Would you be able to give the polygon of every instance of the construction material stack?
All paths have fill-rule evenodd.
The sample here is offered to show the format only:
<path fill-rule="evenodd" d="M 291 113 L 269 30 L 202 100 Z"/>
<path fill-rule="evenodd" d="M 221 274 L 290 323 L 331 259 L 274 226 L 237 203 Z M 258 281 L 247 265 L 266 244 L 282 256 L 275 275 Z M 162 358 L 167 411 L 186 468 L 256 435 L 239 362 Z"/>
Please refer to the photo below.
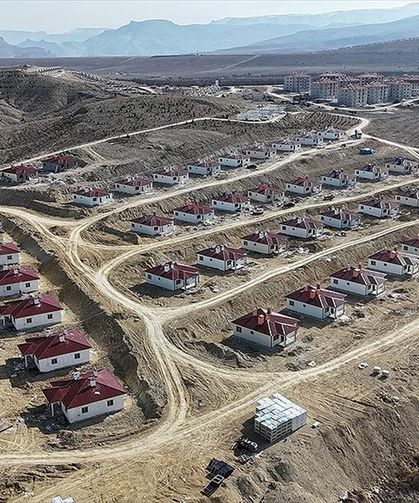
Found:
<path fill-rule="evenodd" d="M 256 407 L 256 412 L 254 422 L 254 431 L 270 443 L 272 443 L 288 436 L 306 424 L 307 418 L 307 414 L 306 410 L 290 401 L 285 397 L 279 394 L 275 394 L 269 398 L 264 398 L 257 402 Z"/>

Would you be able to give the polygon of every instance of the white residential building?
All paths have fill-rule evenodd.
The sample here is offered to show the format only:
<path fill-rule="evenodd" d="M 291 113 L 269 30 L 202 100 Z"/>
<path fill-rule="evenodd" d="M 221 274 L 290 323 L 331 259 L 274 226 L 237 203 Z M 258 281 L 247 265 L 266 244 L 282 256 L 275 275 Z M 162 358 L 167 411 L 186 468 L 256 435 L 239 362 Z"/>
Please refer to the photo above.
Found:
<path fill-rule="evenodd" d="M 219 163 L 222 167 L 233 168 L 242 168 L 246 167 L 250 165 L 250 158 L 248 155 L 240 154 L 228 154 L 230 155 L 219 156 Z"/>
<path fill-rule="evenodd" d="M 359 215 L 355 213 L 349 211 L 342 208 L 337 208 L 333 207 L 321 215 L 320 219 L 324 224 L 326 226 L 334 228 L 343 229 L 350 229 L 358 227 L 361 223 L 361 219 Z"/>
<path fill-rule="evenodd" d="M 4 242 L 4 231 L 0 228 L 0 267 L 19 264 L 20 260 L 20 250 L 16 244 L 11 242 Z"/>
<path fill-rule="evenodd" d="M 106 415 L 120 411 L 124 408 L 124 399 L 126 395 L 125 390 L 108 370 L 102 368 L 102 370 L 90 372 L 83 374 L 79 372 L 74 372 L 72 378 L 53 382 L 50 383 L 50 387 L 42 390 L 49 404 L 52 416 L 63 414 L 70 424 Z"/>
<path fill-rule="evenodd" d="M 0 324 L 4 327 L 12 326 L 17 330 L 28 330 L 42 326 L 61 323 L 64 309 L 55 298 L 49 295 L 42 295 L 38 296 L 32 295 L 27 298 L 7 302 L 0 307 Z"/>
<path fill-rule="evenodd" d="M 341 291 L 347 294 L 359 295 L 364 297 L 373 296 L 375 297 L 383 293 L 385 289 L 385 274 L 365 269 L 360 266 L 357 268 L 348 266 L 332 274 L 330 278 L 330 288 Z"/>
<path fill-rule="evenodd" d="M 331 127 L 321 132 L 320 131 L 320 136 L 325 140 L 333 141 L 336 140 L 340 140 L 344 138 L 345 134 L 342 130 Z"/>
<path fill-rule="evenodd" d="M 288 182 L 286 185 L 286 191 L 292 193 L 304 196 L 314 195 L 320 193 L 322 189 L 321 183 L 311 181 L 308 177 L 304 176 L 299 176 L 292 182 Z"/>
<path fill-rule="evenodd" d="M 197 224 L 207 222 L 213 222 L 215 219 L 215 210 L 211 207 L 206 206 L 190 202 L 178 209 L 174 210 L 174 216 L 177 221 L 179 221 L 193 224 Z"/>
<path fill-rule="evenodd" d="M 198 287 L 199 281 L 199 271 L 194 267 L 174 262 L 169 262 L 151 268 L 146 270 L 146 283 L 165 289 L 172 291 L 185 290 Z"/>
<path fill-rule="evenodd" d="M 249 251 L 266 255 L 278 254 L 286 251 L 288 238 L 282 234 L 276 234 L 265 231 L 260 231 L 243 237 L 243 248 Z"/>
<path fill-rule="evenodd" d="M 280 223 L 280 233 L 293 237 L 304 239 L 315 239 L 319 237 L 323 234 L 324 223 L 310 219 L 306 217 L 298 217 L 284 222 Z"/>
<path fill-rule="evenodd" d="M 355 176 L 350 175 L 342 170 L 334 169 L 327 175 L 322 176 L 322 184 L 338 188 L 348 188 L 353 186 L 356 184 L 356 180 Z"/>
<path fill-rule="evenodd" d="M 395 159 L 391 162 L 386 164 L 386 168 L 389 172 L 399 174 L 407 175 L 417 171 L 418 169 L 419 163 L 408 159 L 399 157 Z"/>
<path fill-rule="evenodd" d="M 153 191 L 153 183 L 150 179 L 142 178 L 129 177 L 125 179 L 119 180 L 115 183 L 115 191 L 118 192 L 131 195 L 135 195 L 149 193 Z"/>
<path fill-rule="evenodd" d="M 274 349 L 278 347 L 285 348 L 296 342 L 298 320 L 291 317 L 274 312 L 270 308 L 266 309 L 258 308 L 251 312 L 233 321 L 234 327 L 234 336 L 248 343 L 254 344 L 270 350 Z"/>
<path fill-rule="evenodd" d="M 81 189 L 73 194 L 73 203 L 77 204 L 90 207 L 106 205 L 113 202 L 113 194 L 103 189 L 91 188 L 86 189 Z"/>
<path fill-rule="evenodd" d="M 254 421 L 254 432 L 270 443 L 274 443 L 287 437 L 305 425 L 307 421 L 307 414 L 306 410 L 292 402 L 282 395 L 277 393 L 270 398 L 264 398 L 258 401 L 256 405 L 256 411 Z"/>
<path fill-rule="evenodd" d="M 294 72 L 284 77 L 284 91 L 289 92 L 303 94 L 310 94 L 311 90 L 312 76 L 303 72 Z"/>
<path fill-rule="evenodd" d="M 358 179 L 368 181 L 379 181 L 383 180 L 387 178 L 389 173 L 386 167 L 382 168 L 382 167 L 371 164 L 366 164 L 361 168 L 356 170 L 355 173 Z"/>
<path fill-rule="evenodd" d="M 180 168 L 172 167 L 174 168 L 169 168 L 162 172 L 153 174 L 153 180 L 158 183 L 172 186 L 180 184 L 181 185 L 185 184 L 189 179 L 188 171 Z"/>
<path fill-rule="evenodd" d="M 40 279 L 37 273 L 32 269 L 28 267 L 15 267 L 13 268 L 0 270 L 0 297 L 28 294 L 39 290 L 40 284 Z"/>
<path fill-rule="evenodd" d="M 412 186 L 402 190 L 400 194 L 396 194 L 395 198 L 396 202 L 402 205 L 414 207 L 419 207 L 419 190 L 416 186 Z"/>
<path fill-rule="evenodd" d="M 419 272 L 418 259 L 412 255 L 409 255 L 401 253 L 397 250 L 382 250 L 368 257 L 368 268 L 390 275 L 402 277 L 407 276 L 414 276 Z"/>
<path fill-rule="evenodd" d="M 221 167 L 219 163 L 215 161 L 207 160 L 198 160 L 191 163 L 187 167 L 189 174 L 193 174 L 203 176 L 213 176 L 217 175 L 221 173 Z"/>
<path fill-rule="evenodd" d="M 130 223 L 131 225 L 130 229 L 133 232 L 150 236 L 166 235 L 172 233 L 175 227 L 174 223 L 174 219 L 169 217 L 159 216 L 155 214 L 143 216 L 137 219 L 133 219 Z"/>
<path fill-rule="evenodd" d="M 250 157 L 252 159 L 263 160 L 267 160 L 271 158 L 275 155 L 275 150 L 269 147 L 265 146 L 256 146 L 251 148 L 250 148 L 245 151 L 245 155 Z"/>
<path fill-rule="evenodd" d="M 197 253 L 198 264 L 207 267 L 212 268 L 226 272 L 230 270 L 235 271 L 244 268 L 247 262 L 247 255 L 243 250 L 231 248 L 224 245 L 217 245 L 201 251 Z"/>
<path fill-rule="evenodd" d="M 38 173 L 38 169 L 32 166 L 21 165 L 19 166 L 12 166 L 1 171 L 0 172 L 0 176 L 3 181 L 13 183 L 24 183 L 32 178 Z"/>
<path fill-rule="evenodd" d="M 320 133 L 316 132 L 313 132 L 306 134 L 296 138 L 295 141 L 303 146 L 307 146 L 316 147 L 321 146 L 324 144 L 324 140 Z"/>
<path fill-rule="evenodd" d="M 285 200 L 285 196 L 284 192 L 274 185 L 265 183 L 261 183 L 256 187 L 248 191 L 248 196 L 250 200 L 259 203 L 283 203 Z"/>
<path fill-rule="evenodd" d="M 281 140 L 272 144 L 273 149 L 274 149 L 278 152 L 289 152 L 294 153 L 300 150 L 301 148 L 301 143 L 298 142 L 293 140 Z"/>
<path fill-rule="evenodd" d="M 240 194 L 236 192 L 225 192 L 216 198 L 212 200 L 212 207 L 220 211 L 233 212 L 238 212 L 244 209 L 249 207 L 249 199 L 247 196 Z"/>
<path fill-rule="evenodd" d="M 358 212 L 367 215 L 377 218 L 393 218 L 398 214 L 399 208 L 398 204 L 392 202 L 385 199 L 381 196 L 377 196 L 369 199 L 360 203 L 358 208 Z"/>
<path fill-rule="evenodd" d="M 315 287 L 311 286 L 307 286 L 293 292 L 286 296 L 287 306 L 287 310 L 306 316 L 323 320 L 328 318 L 337 319 L 345 313 L 346 295 L 325 289 L 321 289 L 320 284 Z"/>
<path fill-rule="evenodd" d="M 91 346 L 83 334 L 77 328 L 69 328 L 47 335 L 30 338 L 25 340 L 25 343 L 17 345 L 21 353 L 26 368 L 36 367 L 41 373 L 48 372 L 70 367 L 77 367 L 90 361 L 90 356 Z"/>
<path fill-rule="evenodd" d="M 411 239 L 407 240 L 402 243 L 402 248 L 403 252 L 411 255 L 418 256 L 419 256 L 419 237 L 416 237 Z"/>

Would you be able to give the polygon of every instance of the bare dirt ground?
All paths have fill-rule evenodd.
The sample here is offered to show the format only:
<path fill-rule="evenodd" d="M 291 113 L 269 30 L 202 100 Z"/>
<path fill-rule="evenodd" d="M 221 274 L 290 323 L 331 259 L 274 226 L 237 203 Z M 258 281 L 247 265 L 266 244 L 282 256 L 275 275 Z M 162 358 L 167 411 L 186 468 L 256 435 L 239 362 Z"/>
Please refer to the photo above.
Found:
<path fill-rule="evenodd" d="M 401 139 L 407 144 L 417 147 L 419 147 L 419 137 L 418 133 L 419 127 L 419 108 L 415 108 L 413 109 L 394 109 L 388 112 L 370 114 L 371 121 L 367 129 L 368 132 L 373 135 L 382 137 L 392 141 L 401 141 Z"/>
<path fill-rule="evenodd" d="M 168 211 L 181 199 L 175 191 L 148 202 L 129 198 L 104 210 L 77 215 L 55 215 L 34 207 L 29 212 L 15 205 L 1 203 L 0 212 L 8 231 L 41 265 L 41 272 L 95 343 L 95 355 L 130 388 L 126 410 L 99 424 L 87 424 L 46 435 L 40 428 L 26 428 L 17 420 L 12 433 L 0 432 L 0 494 L 3 501 L 44 503 L 56 495 L 97 503 L 188 501 L 202 503 L 208 500 L 198 493 L 207 482 L 204 468 L 212 456 L 234 464 L 236 471 L 212 498 L 219 503 L 259 502 L 320 503 L 337 501 L 348 491 L 383 495 L 382 502 L 409 501 L 415 489 L 415 456 L 418 451 L 417 397 L 417 305 L 419 294 L 418 281 L 388 281 L 387 295 L 369 303 L 350 300 L 346 322 L 321 326 L 304 319 L 295 350 L 269 355 L 232 342 L 230 320 L 257 304 L 282 307 L 284 295 L 304 282 L 325 281 L 333 269 L 358 262 L 381 246 L 391 246 L 419 231 L 418 215 L 413 211 L 396 220 L 369 225 L 340 239 L 331 232 L 329 239 L 316 243 L 311 253 L 269 260 L 257 259 L 257 267 L 245 281 L 223 280 L 222 289 L 192 303 L 188 296 L 176 305 L 149 303 L 126 290 L 137 284 L 139 265 L 172 253 L 189 260 L 199 246 L 208 244 L 211 239 L 232 236 L 233 242 L 264 221 L 277 225 L 282 213 L 271 211 L 259 221 L 225 219 L 225 228 L 214 226 L 205 234 L 198 230 L 193 236 L 196 240 L 188 250 L 187 234 L 170 236 L 166 240 L 136 244 L 119 240 L 118 225 L 151 203 Z M 236 461 L 231 446 L 242 432 L 252 437 L 251 421 L 256 399 L 279 391 L 308 409 L 308 425 L 285 441 L 269 446 L 261 444 L 262 453 L 251 463 L 242 467 Z M 353 206 L 367 192 L 382 190 L 390 194 L 401 184 L 413 183 L 405 177 L 390 178 L 386 184 L 360 186 L 358 195 L 343 191 L 335 198 Z M 326 150 L 319 159 L 314 151 L 284 169 L 311 169 L 319 175 L 330 154 Z M 350 159 L 358 144 L 349 139 L 347 149 L 329 158 L 334 165 L 355 166 L 360 159 Z M 38 383 L 33 388 L 15 389 L 19 410 L 5 409 L 10 420 L 16 419 Z M 288 213 L 300 210 L 314 214 L 331 203 L 310 199 Z M 384 381 L 368 375 L 374 364 L 390 369 L 390 378 Z M 380 162 L 403 146 L 387 145 L 377 152 Z M 194 196 L 213 189 L 192 185 L 186 189 Z M 12 352 L 11 338 L 1 336 L 7 355 Z M 396 141 L 407 145 L 410 156 L 416 153 L 401 136 Z M 368 369 L 357 368 L 360 361 L 368 361 Z M 315 420 L 321 423 L 319 428 L 310 428 Z M 29 401 L 24 412 L 32 410 Z"/>

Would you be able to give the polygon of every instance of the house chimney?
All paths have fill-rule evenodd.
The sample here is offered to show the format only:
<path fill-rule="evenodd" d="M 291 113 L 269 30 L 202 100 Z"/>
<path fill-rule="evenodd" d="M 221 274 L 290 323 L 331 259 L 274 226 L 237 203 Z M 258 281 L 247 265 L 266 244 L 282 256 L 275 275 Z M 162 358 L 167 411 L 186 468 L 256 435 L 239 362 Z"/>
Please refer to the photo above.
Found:
<path fill-rule="evenodd" d="M 215 249 L 215 253 L 218 254 L 221 252 L 222 248 L 222 246 L 220 245 L 216 245 Z"/>
<path fill-rule="evenodd" d="M 5 232 L 3 228 L 0 227 L 0 244 L 3 244 L 4 242 L 4 236 Z"/>
<path fill-rule="evenodd" d="M 272 307 L 268 307 L 267 310 L 267 314 L 270 315 L 272 314 Z"/>
<path fill-rule="evenodd" d="M 351 266 L 349 265 L 347 265 L 346 270 L 346 271 L 350 271 L 351 270 Z"/>
<path fill-rule="evenodd" d="M 91 387 L 95 387 L 97 383 L 96 381 L 96 377 L 93 375 L 94 376 L 90 377 L 90 385 Z"/>
<path fill-rule="evenodd" d="M 74 381 L 78 380 L 79 379 L 81 375 L 80 371 L 76 370 L 72 373 L 72 377 Z"/>
<path fill-rule="evenodd" d="M 65 331 L 62 331 L 59 335 L 59 341 L 60 343 L 64 343 L 66 339 L 66 335 Z"/>
<path fill-rule="evenodd" d="M 317 282 L 316 285 L 316 289 L 319 290 L 321 289 L 321 286 L 319 282 Z"/>
<path fill-rule="evenodd" d="M 397 248 L 393 249 L 395 250 L 390 251 L 390 254 L 389 255 L 391 259 L 394 259 L 397 255 L 398 251 L 397 253 Z"/>
<path fill-rule="evenodd" d="M 309 290 L 309 297 L 310 299 L 314 299 L 317 295 L 317 291 L 318 290 L 313 289 Z"/>
<path fill-rule="evenodd" d="M 13 273 L 16 277 L 19 273 L 19 270 L 16 266 L 13 270 Z"/>
<path fill-rule="evenodd" d="M 35 306 L 40 307 L 40 300 L 38 296 L 34 296 L 33 298 L 33 302 Z"/>
<path fill-rule="evenodd" d="M 263 315 L 259 315 L 258 318 L 257 322 L 258 324 L 259 325 L 263 325 L 263 324 L 265 321 L 265 315 L 261 314 Z"/>
<path fill-rule="evenodd" d="M 253 308 L 252 315 L 253 316 L 257 316 L 257 311 L 258 311 L 256 307 L 254 310 Z"/>
<path fill-rule="evenodd" d="M 164 270 L 164 272 L 168 272 L 171 268 L 171 263 L 168 263 L 164 264 L 163 268 Z"/>

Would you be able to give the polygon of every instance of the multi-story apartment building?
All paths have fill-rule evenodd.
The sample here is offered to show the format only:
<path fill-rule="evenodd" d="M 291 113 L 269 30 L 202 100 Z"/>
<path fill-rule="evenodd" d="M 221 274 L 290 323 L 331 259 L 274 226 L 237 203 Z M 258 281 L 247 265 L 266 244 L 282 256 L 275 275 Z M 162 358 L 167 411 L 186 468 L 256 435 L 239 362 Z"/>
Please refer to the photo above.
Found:
<path fill-rule="evenodd" d="M 331 101 L 337 98 L 339 89 L 341 85 L 340 81 L 331 79 L 323 79 L 312 83 L 311 89 L 311 97 L 315 100 L 327 101 Z"/>
<path fill-rule="evenodd" d="M 284 90 L 289 92 L 293 92 L 303 94 L 310 94 L 311 90 L 311 86 L 312 78 L 311 76 L 305 73 L 301 72 L 296 72 L 291 74 L 284 77 Z"/>
<path fill-rule="evenodd" d="M 384 76 L 380 74 L 375 73 L 371 73 L 367 72 L 369 73 L 363 73 L 359 75 L 357 75 L 356 79 L 357 79 L 360 85 L 366 85 L 368 84 L 381 82 L 384 80 Z"/>
<path fill-rule="evenodd" d="M 340 88 L 338 92 L 338 104 L 343 105 L 349 107 L 362 107 L 368 104 L 368 87 L 359 85 L 351 85 L 353 86 L 344 87 Z"/>
<path fill-rule="evenodd" d="M 367 86 L 368 90 L 368 96 L 367 98 L 368 104 L 385 103 L 389 101 L 390 97 L 390 86 L 387 84 L 378 82 L 376 83 L 372 83 Z"/>
<path fill-rule="evenodd" d="M 390 99 L 394 101 L 400 101 L 412 98 L 413 92 L 413 83 L 403 80 L 396 80 L 390 82 Z"/>

